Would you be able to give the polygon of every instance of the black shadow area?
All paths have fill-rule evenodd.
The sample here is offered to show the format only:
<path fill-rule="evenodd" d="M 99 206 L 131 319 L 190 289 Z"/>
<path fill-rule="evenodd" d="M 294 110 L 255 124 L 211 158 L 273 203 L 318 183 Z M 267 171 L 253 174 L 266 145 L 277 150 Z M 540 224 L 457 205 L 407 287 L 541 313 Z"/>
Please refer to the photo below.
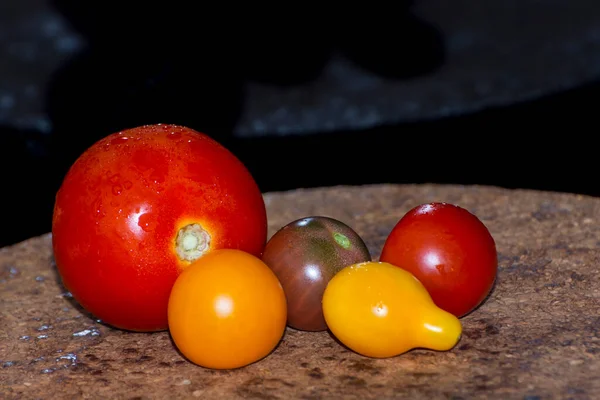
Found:
<path fill-rule="evenodd" d="M 49 140 L 48 136 L 32 131 L 21 130 L 6 126 L 0 126 L 0 168 L 2 178 L 0 180 L 0 199 L 2 206 L 2 216 L 0 220 L 0 247 L 21 241 L 33 236 L 41 235 L 49 230 L 54 202 L 54 191 L 57 180 L 52 164 L 51 156 L 48 151 L 49 145 Z"/>
<path fill-rule="evenodd" d="M 597 165 L 597 152 L 592 143 L 597 124 L 595 106 L 600 100 L 600 82 L 537 100 L 463 116 L 424 122 L 377 127 L 372 129 L 300 136 L 244 138 L 235 142 L 231 148 L 249 168 L 264 191 L 288 190 L 301 187 L 382 183 L 435 183 L 492 185 L 509 188 L 522 188 L 576 193 L 600 197 L 600 187 L 595 176 Z"/>
<path fill-rule="evenodd" d="M 271 139 L 268 132 L 255 140 L 241 140 L 231 135 L 244 103 L 244 85 L 251 80 L 281 86 L 302 85 L 316 79 L 334 51 L 341 51 L 364 68 L 392 79 L 406 79 L 418 74 L 431 72 L 444 58 L 441 37 L 434 29 L 410 14 L 410 0 L 397 3 L 374 31 L 365 27 L 381 14 L 381 7 L 348 8 L 349 19 L 334 11 L 293 6 L 275 14 L 268 10 L 232 10 L 217 13 L 207 8 L 186 8 L 180 3 L 147 3 L 140 7 L 111 0 L 100 3 L 89 3 L 72 0 L 51 0 L 51 4 L 86 41 L 86 47 L 62 64 L 52 77 L 45 100 L 52 128 L 47 134 L 15 129 L 9 126 L 1 127 L 0 166 L 4 172 L 1 194 L 5 212 L 0 238 L 1 247 L 50 231 L 54 197 L 67 170 L 81 153 L 99 139 L 111 133 L 136 126 L 160 122 L 182 124 L 206 133 L 241 155 L 266 189 L 280 187 L 281 180 L 271 180 L 270 166 L 303 158 L 301 150 L 313 147 L 316 140 L 322 154 L 326 148 L 334 149 L 341 135 L 357 148 L 364 139 L 370 142 L 373 132 L 312 136 L 300 139 L 302 144 L 296 148 L 298 138 Z M 328 173 L 311 175 L 291 173 L 285 181 L 286 187 L 318 186 L 326 182 L 342 183 L 352 179 L 359 184 L 365 180 L 359 176 L 339 176 Z M 279 159 L 287 152 L 290 158 Z M 364 175 L 374 180 L 377 175 Z M 300 103 L 289 107 L 303 107 Z"/>

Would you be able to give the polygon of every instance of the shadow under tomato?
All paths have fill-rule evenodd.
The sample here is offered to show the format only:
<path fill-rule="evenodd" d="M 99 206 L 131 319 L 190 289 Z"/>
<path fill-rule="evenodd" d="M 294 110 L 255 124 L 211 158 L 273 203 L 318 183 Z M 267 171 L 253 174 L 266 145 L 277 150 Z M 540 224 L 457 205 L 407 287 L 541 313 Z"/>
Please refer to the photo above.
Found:
<path fill-rule="evenodd" d="M 328 329 L 327 332 L 331 339 L 344 349 L 349 352 L 360 356 L 375 360 L 382 359 L 386 359 L 400 357 L 407 354 L 423 352 L 429 352 L 444 353 L 452 350 L 456 348 L 462 339 L 463 335 L 460 336 L 455 345 L 452 349 L 446 350 L 437 350 L 424 347 L 415 347 L 397 355 L 393 356 L 380 358 L 381 357 L 372 357 L 363 355 L 353 350 L 343 343 Z"/>
<path fill-rule="evenodd" d="M 237 371 L 252 365 L 258 363 L 267 358 L 271 356 L 281 345 L 284 341 L 285 333 L 280 340 L 273 350 L 263 357 L 248 364 L 241 366 L 233 368 L 229 368 L 221 369 L 211 368 L 196 364 L 187 357 L 185 355 L 179 348 L 175 342 L 170 331 L 168 333 L 169 340 L 175 352 L 186 362 L 212 372 L 224 373 L 233 372 Z"/>
<path fill-rule="evenodd" d="M 463 320 L 462 319 L 475 313 L 491 298 L 495 291 L 497 287 L 498 283 L 498 274 L 496 274 L 496 276 L 489 292 L 483 300 L 472 310 L 466 314 L 460 317 L 459 319 Z"/>
<path fill-rule="evenodd" d="M 349 352 L 357 354 L 357 353 L 350 348 L 339 340 L 331 331 L 332 330 L 328 329 L 326 331 L 329 337 L 337 344 L 343 349 Z"/>
<path fill-rule="evenodd" d="M 152 331 L 148 332 L 142 331 L 138 331 L 115 327 L 101 320 L 82 306 L 73 296 L 69 289 L 64 284 L 55 262 L 54 258 L 53 256 L 51 262 L 52 268 L 52 272 L 54 276 L 54 280 L 61 293 L 61 295 L 69 305 L 71 307 L 77 311 L 81 316 L 90 320 L 94 323 L 102 326 L 108 329 L 131 333 L 150 334 L 166 331 L 165 330 L 159 331 Z"/>
<path fill-rule="evenodd" d="M 62 278 L 58 270 L 54 257 L 52 257 L 51 262 L 52 272 L 54 276 L 54 280 L 60 291 L 61 295 L 70 306 L 79 312 L 82 316 L 101 324 L 107 327 L 111 327 L 104 323 L 88 311 L 72 296 L 71 292 L 67 289 L 62 280 Z"/>
<path fill-rule="evenodd" d="M 172 347 L 177 354 L 181 357 L 181 359 L 188 363 L 193 364 L 193 362 L 186 357 L 181 351 L 176 344 L 172 336 L 170 331 L 168 331 L 168 337 Z"/>

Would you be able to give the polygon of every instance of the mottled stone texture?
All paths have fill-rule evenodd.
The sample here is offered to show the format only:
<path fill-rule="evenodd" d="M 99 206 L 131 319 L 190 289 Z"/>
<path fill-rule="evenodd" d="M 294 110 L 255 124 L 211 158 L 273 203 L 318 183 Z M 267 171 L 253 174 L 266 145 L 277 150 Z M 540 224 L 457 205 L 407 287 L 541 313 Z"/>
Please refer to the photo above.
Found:
<path fill-rule="evenodd" d="M 0 250 L 0 399 L 103 399 L 227 398 L 232 399 L 343 398 L 375 399 L 398 398 L 457 399 L 461 398 L 538 399 L 556 398 L 593 399 L 600 393 L 600 302 L 599 199 L 575 195 L 481 187 L 419 185 L 411 186 L 382 186 L 340 187 L 265 194 L 269 214 L 270 234 L 295 219 L 309 215 L 325 215 L 344 221 L 362 235 L 374 257 L 378 257 L 387 234 L 406 211 L 421 202 L 446 201 L 462 205 L 479 216 L 492 232 L 499 250 L 499 275 L 497 284 L 486 304 L 462 319 L 465 334 L 457 346 L 448 352 L 416 350 L 391 359 L 373 360 L 349 352 L 324 332 L 287 331 L 283 341 L 273 354 L 256 364 L 234 371 L 210 371 L 189 363 L 175 350 L 167 332 L 151 334 L 127 333 L 106 327 L 87 316 L 72 300 L 58 282 L 52 259 L 49 234 Z"/>

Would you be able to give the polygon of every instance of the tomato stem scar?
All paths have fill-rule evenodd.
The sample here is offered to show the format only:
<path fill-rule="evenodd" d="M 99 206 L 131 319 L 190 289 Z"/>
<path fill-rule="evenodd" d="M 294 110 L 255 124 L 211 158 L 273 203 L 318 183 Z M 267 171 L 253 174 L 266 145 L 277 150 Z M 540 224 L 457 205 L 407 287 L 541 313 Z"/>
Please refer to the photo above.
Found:
<path fill-rule="evenodd" d="M 208 232 L 203 229 L 200 224 L 194 223 L 185 226 L 179 230 L 176 239 L 176 252 L 180 259 L 188 261 L 193 261 L 201 257 L 210 247 L 211 238 Z"/>

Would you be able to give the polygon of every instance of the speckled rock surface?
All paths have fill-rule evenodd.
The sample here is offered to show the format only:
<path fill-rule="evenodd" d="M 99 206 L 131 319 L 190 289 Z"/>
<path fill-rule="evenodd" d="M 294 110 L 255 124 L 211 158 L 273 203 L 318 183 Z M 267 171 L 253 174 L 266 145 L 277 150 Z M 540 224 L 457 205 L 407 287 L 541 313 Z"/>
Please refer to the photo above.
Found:
<path fill-rule="evenodd" d="M 480 217 L 494 235 L 499 253 L 499 274 L 496 288 L 483 306 L 462 319 L 465 333 L 457 346 L 449 352 L 415 350 L 392 359 L 371 360 L 344 349 L 325 332 L 313 333 L 288 330 L 280 346 L 270 356 L 250 366 L 233 371 L 212 371 L 190 364 L 175 350 L 167 332 L 151 334 L 127 333 L 106 327 L 85 314 L 61 287 L 53 265 L 49 234 L 0 250 L 0 399 L 151 399 L 178 398 L 275 399 L 304 398 L 385 399 L 389 398 L 466 399 L 487 398 L 510 399 L 593 399 L 600 395 L 600 250 L 600 199 L 575 195 L 528 191 L 512 191 L 499 188 L 421 185 L 409 186 L 382 185 L 317 189 L 265 194 L 269 214 L 270 234 L 292 220 L 309 215 L 327 215 L 344 221 L 362 235 L 375 258 L 396 221 L 410 208 L 422 202 L 447 201 L 464 206 Z"/>

